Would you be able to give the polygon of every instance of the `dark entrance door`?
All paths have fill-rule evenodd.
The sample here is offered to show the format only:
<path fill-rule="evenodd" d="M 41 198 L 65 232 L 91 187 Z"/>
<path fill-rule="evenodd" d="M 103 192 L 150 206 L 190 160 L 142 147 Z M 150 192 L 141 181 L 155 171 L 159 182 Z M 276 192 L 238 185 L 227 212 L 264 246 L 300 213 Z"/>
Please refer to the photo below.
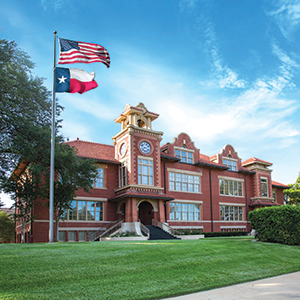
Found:
<path fill-rule="evenodd" d="M 124 203 L 126 202 L 122 203 L 120 209 L 122 213 L 122 217 L 120 218 L 125 219 L 126 209 L 126 203 Z"/>
<path fill-rule="evenodd" d="M 139 218 L 142 224 L 146 225 L 150 225 L 152 224 L 153 214 L 153 209 L 152 205 L 148 202 L 144 201 L 139 206 Z"/>

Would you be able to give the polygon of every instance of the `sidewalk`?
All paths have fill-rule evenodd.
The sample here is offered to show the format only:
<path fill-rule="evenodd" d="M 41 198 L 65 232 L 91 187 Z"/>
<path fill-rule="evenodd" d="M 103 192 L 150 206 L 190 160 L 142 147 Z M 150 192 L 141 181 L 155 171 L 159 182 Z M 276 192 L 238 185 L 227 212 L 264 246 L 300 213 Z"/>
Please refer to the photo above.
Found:
<path fill-rule="evenodd" d="M 300 272 L 296 272 L 288 274 L 269 278 L 250 282 L 227 287 L 196 293 L 172 298 L 168 298 L 167 300 L 241 300 L 259 299 L 268 300 L 277 300 L 296 299 L 300 299 Z"/>

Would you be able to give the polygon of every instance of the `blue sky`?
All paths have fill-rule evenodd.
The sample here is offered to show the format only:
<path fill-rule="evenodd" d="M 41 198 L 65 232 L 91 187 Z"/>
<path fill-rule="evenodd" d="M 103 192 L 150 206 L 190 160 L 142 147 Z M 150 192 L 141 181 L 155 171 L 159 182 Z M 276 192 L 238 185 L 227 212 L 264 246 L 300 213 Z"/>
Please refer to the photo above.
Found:
<path fill-rule="evenodd" d="M 181 132 L 188 133 L 202 154 L 211 155 L 217 153 L 227 144 L 231 144 L 243 160 L 256 157 L 273 163 L 273 180 L 286 184 L 295 182 L 300 170 L 300 108 L 299 96 L 300 72 L 300 1 L 286 0 L 139 0 L 81 1 L 75 0 L 7 1 L 1 0 L 0 22 L 0 38 L 16 41 L 20 48 L 27 52 L 36 66 L 34 74 L 45 79 L 45 86 L 52 91 L 53 47 L 53 30 L 57 31 L 59 37 L 78 41 L 99 43 L 107 49 L 111 57 L 111 66 L 108 70 L 102 63 L 64 65 L 70 68 L 81 68 L 89 72 L 95 70 L 98 88 L 81 95 L 62 93 L 57 95 L 60 104 L 64 106 L 62 134 L 67 138 L 112 144 L 112 136 L 119 132 L 121 126 L 113 121 L 124 109 L 126 104 L 135 105 L 142 101 L 149 110 L 161 115 L 153 124 L 153 129 L 164 132 L 162 143 L 170 142 Z"/>

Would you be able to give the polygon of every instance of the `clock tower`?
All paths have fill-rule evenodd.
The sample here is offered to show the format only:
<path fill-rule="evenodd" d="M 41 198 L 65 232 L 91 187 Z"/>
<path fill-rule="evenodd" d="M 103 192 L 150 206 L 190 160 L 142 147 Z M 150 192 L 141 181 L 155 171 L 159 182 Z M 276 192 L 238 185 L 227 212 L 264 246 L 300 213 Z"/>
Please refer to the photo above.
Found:
<path fill-rule="evenodd" d="M 121 131 L 113 137 L 113 141 L 115 148 L 115 158 L 120 161 L 119 176 L 119 186 L 116 190 L 116 195 L 111 201 L 117 202 L 117 217 L 125 219 L 123 231 L 136 231 L 138 234 L 139 221 L 145 225 L 151 225 L 152 218 L 164 223 L 164 197 L 161 176 L 160 141 L 162 140 L 163 132 L 152 130 L 152 123 L 159 115 L 148 110 L 142 102 L 134 106 L 126 105 L 125 111 L 114 121 L 121 124 Z"/>

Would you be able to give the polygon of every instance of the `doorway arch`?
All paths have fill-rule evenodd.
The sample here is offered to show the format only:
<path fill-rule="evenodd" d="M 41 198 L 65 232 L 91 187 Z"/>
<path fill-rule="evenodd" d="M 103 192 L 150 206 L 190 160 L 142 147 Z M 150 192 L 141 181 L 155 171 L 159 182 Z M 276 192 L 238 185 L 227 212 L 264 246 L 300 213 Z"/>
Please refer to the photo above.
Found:
<path fill-rule="evenodd" d="M 147 225 L 152 225 L 152 220 L 154 216 L 153 211 L 153 207 L 151 203 L 147 201 L 144 201 L 140 203 L 139 208 L 139 218 L 142 224 Z"/>

